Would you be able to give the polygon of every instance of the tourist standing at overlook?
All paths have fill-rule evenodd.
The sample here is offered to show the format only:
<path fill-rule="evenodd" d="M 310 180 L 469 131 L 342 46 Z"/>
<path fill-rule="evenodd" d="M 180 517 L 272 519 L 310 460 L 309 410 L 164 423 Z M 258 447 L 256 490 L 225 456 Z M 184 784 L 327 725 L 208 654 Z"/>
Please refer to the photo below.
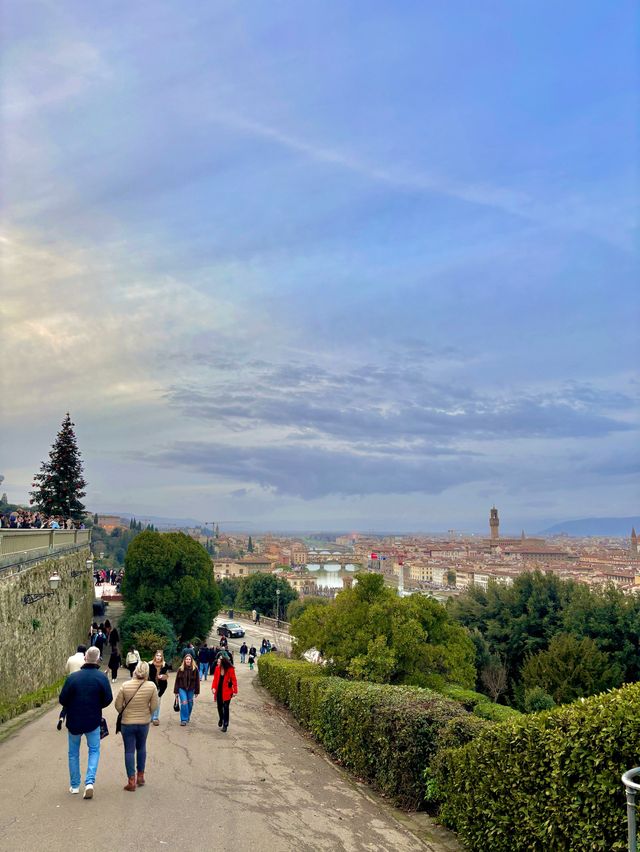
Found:
<path fill-rule="evenodd" d="M 168 685 L 168 675 L 169 665 L 165 662 L 163 651 L 158 648 L 149 664 L 149 680 L 155 684 L 158 692 L 158 704 L 152 715 L 152 722 L 155 727 L 159 725 L 160 704 L 162 696 L 166 690 Z"/>
<path fill-rule="evenodd" d="M 193 703 L 195 696 L 199 695 L 200 689 L 200 679 L 195 661 L 191 653 L 187 652 L 184 656 L 182 664 L 178 670 L 174 684 L 174 694 L 179 696 L 180 708 L 180 726 L 186 726 L 190 719 L 193 707 Z"/>
<path fill-rule="evenodd" d="M 134 792 L 136 787 L 145 785 L 146 744 L 151 718 L 158 705 L 158 693 L 155 684 L 149 681 L 149 664 L 142 660 L 135 668 L 132 679 L 122 686 L 115 700 L 115 709 L 122 714 L 121 729 L 124 747 L 124 755 L 127 780 L 124 790 Z"/>
<path fill-rule="evenodd" d="M 230 704 L 232 697 L 238 693 L 238 685 L 235 670 L 230 659 L 224 655 L 220 655 L 214 674 L 212 685 L 212 693 L 217 705 L 219 719 L 218 724 L 226 734 L 229 724 L 229 716 Z"/>
<path fill-rule="evenodd" d="M 78 794 L 81 780 L 80 763 L 80 745 L 83 734 L 86 738 L 88 747 L 88 763 L 85 778 L 84 799 L 93 798 L 95 780 L 100 756 L 100 725 L 103 709 L 109 705 L 113 699 L 111 688 L 107 677 L 98 669 L 99 652 L 97 648 L 90 646 L 85 655 L 85 663 L 80 670 L 69 675 L 62 688 L 58 701 L 66 711 L 66 726 L 68 730 L 68 753 L 71 794 Z"/>

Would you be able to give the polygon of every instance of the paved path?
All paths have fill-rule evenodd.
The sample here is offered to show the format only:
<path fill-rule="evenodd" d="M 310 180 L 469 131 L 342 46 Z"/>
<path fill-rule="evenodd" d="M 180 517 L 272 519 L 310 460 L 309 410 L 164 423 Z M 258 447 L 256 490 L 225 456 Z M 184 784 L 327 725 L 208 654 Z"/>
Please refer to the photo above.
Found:
<path fill-rule="evenodd" d="M 230 730 L 224 735 L 217 727 L 217 714 L 208 682 L 203 683 L 190 725 L 182 729 L 172 707 L 172 680 L 162 703 L 161 726 L 151 727 L 148 740 L 147 785 L 132 794 L 122 790 L 125 780 L 122 739 L 115 735 L 115 712 L 112 705 L 105 713 L 111 732 L 103 744 L 93 801 L 69 795 L 65 731 L 55 730 L 58 711 L 54 708 L 0 745 L 0 850 L 11 852 L 73 852 L 91 848 L 92 852 L 143 852 L 162 849 L 196 852 L 226 848 L 233 852 L 330 850 L 334 852 L 407 852 L 421 848 L 433 852 L 450 852 L 458 848 L 453 842 L 421 840 L 396 819 L 395 812 L 333 766 L 308 738 L 300 734 L 257 683 L 257 672 L 251 673 L 236 653 L 240 695 L 232 702 Z M 230 644 L 235 653 L 240 643 L 234 639 Z M 251 632 L 247 638 L 254 640 L 263 635 Z M 86 765 L 86 748 L 83 744 L 83 770 Z"/>

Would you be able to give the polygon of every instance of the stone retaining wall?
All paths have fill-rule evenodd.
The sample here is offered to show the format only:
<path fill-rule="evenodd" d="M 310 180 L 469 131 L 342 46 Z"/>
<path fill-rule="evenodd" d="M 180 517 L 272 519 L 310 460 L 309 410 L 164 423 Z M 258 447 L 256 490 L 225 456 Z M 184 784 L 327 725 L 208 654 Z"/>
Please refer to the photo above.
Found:
<path fill-rule="evenodd" d="M 12 576 L 0 578 L 0 702 L 12 702 L 24 694 L 33 692 L 56 681 L 63 675 L 66 660 L 80 642 L 85 643 L 92 618 L 92 605 L 94 597 L 93 577 L 86 569 L 86 561 L 90 554 L 88 547 L 72 553 L 44 558 Z M 23 595 L 50 591 L 48 579 L 56 570 L 61 577 L 61 582 L 54 594 L 26 606 L 23 602 Z M 76 577 L 71 577 L 71 570 L 82 572 Z"/>

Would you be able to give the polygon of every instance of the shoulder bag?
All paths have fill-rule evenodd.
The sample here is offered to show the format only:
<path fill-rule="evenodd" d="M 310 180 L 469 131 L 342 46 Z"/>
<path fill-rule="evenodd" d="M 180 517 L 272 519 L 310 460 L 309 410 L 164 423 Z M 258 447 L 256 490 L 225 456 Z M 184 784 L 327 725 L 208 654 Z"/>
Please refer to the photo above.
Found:
<path fill-rule="evenodd" d="M 134 694 L 124 703 L 122 709 L 117 716 L 116 727 L 115 729 L 117 734 L 121 733 L 122 719 L 124 711 L 129 703 L 135 696 L 139 690 L 141 686 L 145 681 L 140 681 L 140 683 Z"/>

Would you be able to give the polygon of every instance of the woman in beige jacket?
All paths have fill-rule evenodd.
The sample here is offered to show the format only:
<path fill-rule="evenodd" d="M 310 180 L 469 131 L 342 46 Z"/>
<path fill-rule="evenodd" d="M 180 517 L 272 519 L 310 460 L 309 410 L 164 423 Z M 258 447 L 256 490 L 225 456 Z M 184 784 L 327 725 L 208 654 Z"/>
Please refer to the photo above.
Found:
<path fill-rule="evenodd" d="M 156 685 L 148 680 L 149 666 L 147 662 L 140 661 L 133 672 L 133 677 L 122 686 L 115 700 L 115 707 L 118 713 L 122 712 L 122 723 L 121 728 L 125 753 L 125 765 L 128 781 L 124 789 L 133 792 L 137 786 L 145 785 L 146 742 L 152 714 L 158 706 L 158 695 Z M 137 779 L 136 776 L 136 755 L 137 757 Z"/>

